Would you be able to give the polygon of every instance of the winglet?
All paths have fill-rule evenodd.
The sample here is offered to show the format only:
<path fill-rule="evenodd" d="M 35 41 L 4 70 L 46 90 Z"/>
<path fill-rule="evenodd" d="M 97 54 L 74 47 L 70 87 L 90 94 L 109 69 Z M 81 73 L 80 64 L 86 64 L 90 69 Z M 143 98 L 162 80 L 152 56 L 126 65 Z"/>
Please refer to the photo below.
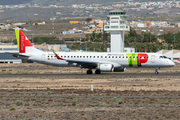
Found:
<path fill-rule="evenodd" d="M 53 52 L 57 58 L 57 59 L 64 60 L 64 59 L 58 56 L 55 52 L 54 50 Z"/>

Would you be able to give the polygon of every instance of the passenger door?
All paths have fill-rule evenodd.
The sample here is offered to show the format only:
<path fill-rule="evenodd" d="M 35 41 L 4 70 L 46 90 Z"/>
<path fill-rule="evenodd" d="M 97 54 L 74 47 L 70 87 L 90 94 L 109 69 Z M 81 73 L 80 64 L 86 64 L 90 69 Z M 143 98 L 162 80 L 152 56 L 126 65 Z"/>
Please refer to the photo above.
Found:
<path fill-rule="evenodd" d="M 45 54 L 42 54 L 42 61 L 45 61 Z"/>
<path fill-rule="evenodd" d="M 155 61 L 155 55 L 151 55 L 151 62 L 154 63 Z"/>

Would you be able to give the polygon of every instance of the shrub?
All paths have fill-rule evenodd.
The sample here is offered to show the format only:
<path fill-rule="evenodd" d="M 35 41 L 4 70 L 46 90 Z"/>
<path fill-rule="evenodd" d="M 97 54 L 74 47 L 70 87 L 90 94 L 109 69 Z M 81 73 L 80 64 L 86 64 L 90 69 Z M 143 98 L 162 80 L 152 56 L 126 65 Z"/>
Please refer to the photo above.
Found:
<path fill-rule="evenodd" d="M 39 114 L 39 117 L 42 117 L 42 114 Z"/>
<path fill-rule="evenodd" d="M 111 107 L 110 103 L 108 106 L 109 107 Z"/>
<path fill-rule="evenodd" d="M 51 95 L 51 91 L 47 91 L 46 94 L 47 95 Z"/>
<path fill-rule="evenodd" d="M 102 99 L 103 99 L 103 97 L 99 98 Z"/>
<path fill-rule="evenodd" d="M 100 105 L 100 102 L 96 100 L 95 103 L 98 105 Z"/>
<path fill-rule="evenodd" d="M 121 104 L 125 102 L 123 100 L 118 100 L 120 101 L 117 103 Z"/>
<path fill-rule="evenodd" d="M 0 104 L 2 102 L 0 99 Z"/>
<path fill-rule="evenodd" d="M 166 104 L 169 104 L 169 101 L 165 101 Z"/>
<path fill-rule="evenodd" d="M 20 105 L 21 103 L 21 101 L 20 100 L 16 100 L 15 103 L 16 105 Z"/>
<path fill-rule="evenodd" d="M 24 120 L 30 120 L 28 118 L 24 118 Z"/>
<path fill-rule="evenodd" d="M 15 110 L 15 107 L 11 107 L 10 110 Z"/>

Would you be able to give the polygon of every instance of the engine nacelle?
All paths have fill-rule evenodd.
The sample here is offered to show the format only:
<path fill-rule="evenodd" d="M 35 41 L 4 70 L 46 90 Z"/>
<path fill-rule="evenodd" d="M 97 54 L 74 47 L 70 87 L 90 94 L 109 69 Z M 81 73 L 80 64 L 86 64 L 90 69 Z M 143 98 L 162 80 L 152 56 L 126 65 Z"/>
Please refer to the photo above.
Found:
<path fill-rule="evenodd" d="M 125 67 L 122 67 L 118 68 L 114 68 L 114 72 L 123 72 L 127 69 Z"/>
<path fill-rule="evenodd" d="M 114 65 L 110 64 L 100 64 L 99 67 L 100 71 L 103 72 L 110 72 L 114 71 Z"/>

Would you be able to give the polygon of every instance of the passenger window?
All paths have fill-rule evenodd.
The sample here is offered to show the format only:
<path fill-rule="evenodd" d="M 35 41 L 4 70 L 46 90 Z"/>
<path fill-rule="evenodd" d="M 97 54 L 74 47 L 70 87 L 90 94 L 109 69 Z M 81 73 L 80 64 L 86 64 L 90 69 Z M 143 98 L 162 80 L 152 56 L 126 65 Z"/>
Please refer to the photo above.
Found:
<path fill-rule="evenodd" d="M 110 56 L 109 57 L 110 59 Z"/>
<path fill-rule="evenodd" d="M 88 59 L 88 56 L 87 57 Z"/>
<path fill-rule="evenodd" d="M 116 57 L 117 59 L 117 56 Z"/>
<path fill-rule="evenodd" d="M 103 58 L 103 56 L 100 57 Z"/>
<path fill-rule="evenodd" d="M 99 56 L 96 57 L 99 58 Z"/>
<path fill-rule="evenodd" d="M 48 57 L 49 57 L 49 56 L 48 55 Z"/>
<path fill-rule="evenodd" d="M 75 55 L 74 58 L 76 58 Z"/>
<path fill-rule="evenodd" d="M 107 56 L 104 57 L 107 58 Z"/>
<path fill-rule="evenodd" d="M 51 57 L 53 57 L 52 55 Z"/>
<path fill-rule="evenodd" d="M 85 58 L 85 56 L 82 57 Z"/>
<path fill-rule="evenodd" d="M 90 57 L 91 59 L 91 56 Z"/>
<path fill-rule="evenodd" d="M 111 57 L 114 58 L 114 56 Z"/>
<path fill-rule="evenodd" d="M 95 56 L 94 57 L 95 59 Z"/>
<path fill-rule="evenodd" d="M 66 58 L 66 56 L 63 57 Z"/>

